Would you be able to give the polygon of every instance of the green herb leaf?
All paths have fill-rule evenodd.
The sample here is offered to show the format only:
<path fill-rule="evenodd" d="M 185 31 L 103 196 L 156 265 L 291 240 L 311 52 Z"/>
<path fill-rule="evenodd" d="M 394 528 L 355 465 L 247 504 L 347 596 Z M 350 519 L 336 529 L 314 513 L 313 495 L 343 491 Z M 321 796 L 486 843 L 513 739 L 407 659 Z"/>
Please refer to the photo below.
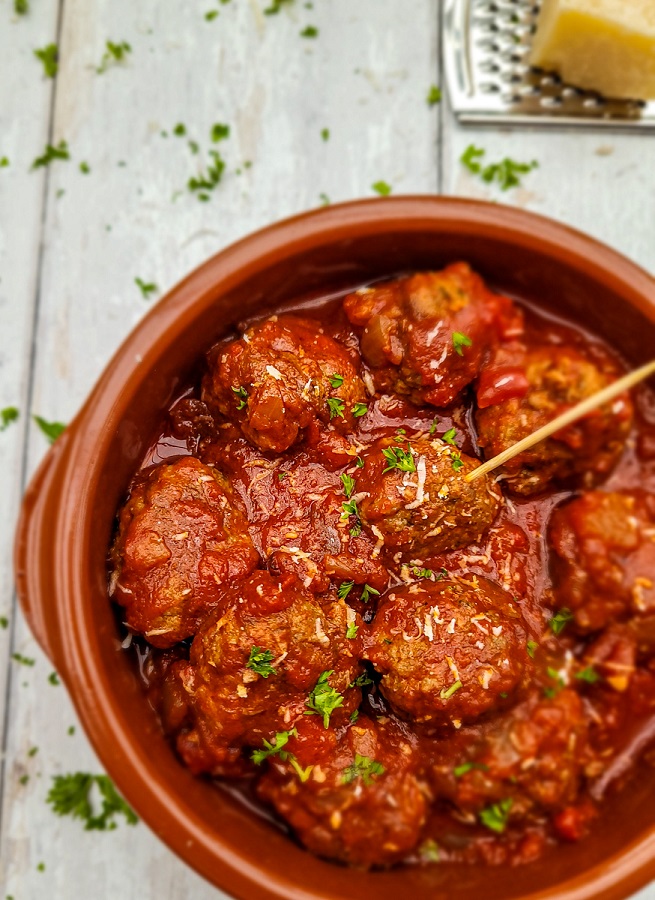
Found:
<path fill-rule="evenodd" d="M 9 167 L 10 163 L 9 159 L 7 156 L 4 156 L 0 157 L 0 168 L 2 168 Z"/>
<path fill-rule="evenodd" d="M 459 454 L 451 454 L 451 467 L 455 472 L 459 472 L 464 465 L 463 461 Z"/>
<path fill-rule="evenodd" d="M 486 151 L 472 144 L 467 147 L 459 160 L 472 174 L 479 175 L 484 182 L 488 183 L 497 182 L 501 189 L 505 191 L 511 188 L 521 186 L 521 176 L 528 173 L 539 166 L 535 160 L 529 163 L 521 163 L 506 157 L 498 163 L 493 163 L 483 166 L 482 160 Z"/>
<path fill-rule="evenodd" d="M 28 0 L 14 0 L 14 10 L 16 14 L 20 15 L 24 15 L 28 14 L 29 10 L 29 5 Z"/>
<path fill-rule="evenodd" d="M 344 492 L 347 498 L 350 498 L 354 489 L 355 485 L 355 481 L 350 475 L 346 474 L 340 475 L 343 486 Z"/>
<path fill-rule="evenodd" d="M 365 786 L 370 786 L 376 778 L 380 777 L 385 771 L 384 766 L 375 760 L 359 754 L 355 754 L 354 762 L 344 770 L 342 780 L 344 784 L 350 784 L 358 778 L 361 778 Z"/>
<path fill-rule="evenodd" d="M 69 774 L 53 776 L 53 783 L 46 800 L 52 807 L 54 812 L 59 816 L 69 815 L 84 821 L 86 830 L 112 830 L 116 828 L 116 817 L 121 814 L 129 825 L 135 825 L 138 821 L 137 816 L 117 792 L 113 783 L 108 776 L 78 772 Z M 91 794 L 94 785 L 99 789 L 102 805 L 99 811 L 93 809 Z"/>
<path fill-rule="evenodd" d="M 157 283 L 147 283 L 139 277 L 135 277 L 134 281 L 139 288 L 141 292 L 144 299 L 148 299 L 150 294 L 158 291 Z"/>
<path fill-rule="evenodd" d="M 549 624 L 552 631 L 555 635 L 560 635 L 565 628 L 568 622 L 569 622 L 573 619 L 573 615 L 568 608 L 562 608 L 550 619 Z"/>
<path fill-rule="evenodd" d="M 212 126 L 211 133 L 211 140 L 216 143 L 228 138 L 230 134 L 230 126 L 223 123 L 216 123 Z"/>
<path fill-rule="evenodd" d="M 421 578 L 433 580 L 441 580 L 435 577 L 434 571 L 428 568 L 424 568 L 417 566 L 412 566 L 410 569 L 411 574 L 418 578 Z"/>
<path fill-rule="evenodd" d="M 342 511 L 341 518 L 343 519 L 352 516 L 358 517 L 358 513 L 357 504 L 355 500 L 351 499 L 351 500 L 342 503 Z"/>
<path fill-rule="evenodd" d="M 440 698 L 443 700 L 447 700 L 454 695 L 457 691 L 463 687 L 461 680 L 458 680 L 448 688 L 443 688 L 440 692 Z"/>
<path fill-rule="evenodd" d="M 457 446 L 455 440 L 457 433 L 456 428 L 452 427 L 445 432 L 441 437 L 442 441 L 452 446 Z"/>
<path fill-rule="evenodd" d="M 291 4 L 294 0 L 272 0 L 271 5 L 263 10 L 265 15 L 273 15 L 279 13 L 280 9 L 285 5 Z"/>
<path fill-rule="evenodd" d="M 547 674 L 555 683 L 555 687 L 546 687 L 544 690 L 544 695 L 549 699 L 553 699 L 565 686 L 565 682 L 559 671 L 551 667 L 547 667 Z"/>
<path fill-rule="evenodd" d="M 210 149 L 209 154 L 210 159 L 207 163 L 205 172 L 201 171 L 199 175 L 190 177 L 187 183 L 187 186 L 190 192 L 194 193 L 201 202 L 207 202 L 210 198 L 208 192 L 213 191 L 220 182 L 226 166 L 225 162 L 218 151 Z"/>
<path fill-rule="evenodd" d="M 332 387 L 336 389 L 340 387 L 344 383 L 344 378 L 339 374 L 335 373 L 328 378 Z"/>
<path fill-rule="evenodd" d="M 359 715 L 359 711 L 360 710 L 356 709 L 350 714 L 350 720 L 353 724 L 358 721 Z"/>
<path fill-rule="evenodd" d="M 391 194 L 392 188 L 389 184 L 382 180 L 376 182 L 371 185 L 372 190 L 381 196 L 387 196 Z"/>
<path fill-rule="evenodd" d="M 284 760 L 289 756 L 288 751 L 283 750 L 291 736 L 297 734 L 295 727 L 293 730 L 276 733 L 274 742 L 272 743 L 263 738 L 264 748 L 253 752 L 252 759 L 258 766 L 266 759 L 271 756 L 278 755 Z"/>
<path fill-rule="evenodd" d="M 328 141 L 330 137 L 330 130 L 327 128 L 322 128 L 320 134 L 321 132 L 321 137 L 324 141 Z"/>
<path fill-rule="evenodd" d="M 103 74 L 112 65 L 124 62 L 127 56 L 133 50 L 128 42 L 124 41 L 116 43 L 106 40 L 106 51 L 103 56 L 100 64 L 95 71 L 99 74 Z"/>
<path fill-rule="evenodd" d="M 300 32 L 300 36 L 304 38 L 308 38 L 312 39 L 318 37 L 320 31 L 314 26 L 308 25 Z"/>
<path fill-rule="evenodd" d="M 327 403 L 330 413 L 330 419 L 337 417 L 345 418 L 344 412 L 345 408 L 344 401 L 337 398 L 328 398 Z"/>
<path fill-rule="evenodd" d="M 387 467 L 383 470 L 383 474 L 390 470 L 397 469 L 404 472 L 416 472 L 416 467 L 409 445 L 406 451 L 399 447 L 390 447 L 382 450 L 382 454 L 387 462 Z"/>
<path fill-rule="evenodd" d="M 436 431 L 438 426 L 439 418 L 435 417 L 430 427 L 429 432 L 430 435 L 434 435 Z"/>
<path fill-rule="evenodd" d="M 452 341 L 454 349 L 459 356 L 463 356 L 463 347 L 472 347 L 472 340 L 465 334 L 455 331 L 452 335 Z"/>
<path fill-rule="evenodd" d="M 513 802 L 512 798 L 506 798 L 482 810 L 479 815 L 481 823 L 494 832 L 499 834 L 505 832 Z"/>
<path fill-rule="evenodd" d="M 308 709 L 304 715 L 310 715 L 317 714 L 323 716 L 323 723 L 326 730 L 329 726 L 330 716 L 335 710 L 343 705 L 343 695 L 328 683 L 329 677 L 333 674 L 333 670 L 327 670 L 320 675 L 316 684 L 309 696 L 306 702 Z"/>
<path fill-rule="evenodd" d="M 364 468 L 365 464 L 363 459 L 359 456 L 357 456 L 355 460 L 355 464 L 357 468 Z"/>
<path fill-rule="evenodd" d="M 0 616 L 0 628 L 4 630 L 8 628 L 9 621 L 7 617 L 5 616 Z"/>
<path fill-rule="evenodd" d="M 346 639 L 354 639 L 356 638 L 359 626 L 356 625 L 354 621 L 348 624 L 346 632 Z"/>
<path fill-rule="evenodd" d="M 380 592 L 367 584 L 365 584 L 361 594 L 360 598 L 362 602 L 367 603 L 372 595 L 379 596 Z"/>
<path fill-rule="evenodd" d="M 364 687 L 373 684 L 373 680 L 372 679 L 367 672 L 362 672 L 354 681 L 349 684 L 349 688 Z"/>
<path fill-rule="evenodd" d="M 337 590 L 337 594 L 340 599 L 345 600 L 348 596 L 354 585 L 354 581 L 349 581 L 347 582 L 342 582 Z"/>
<path fill-rule="evenodd" d="M 33 51 L 36 58 L 38 58 L 43 64 L 45 76 L 49 78 L 54 78 L 58 70 L 58 46 L 52 42 L 41 49 L 37 49 Z"/>
<path fill-rule="evenodd" d="M 40 416 L 34 415 L 33 419 L 51 444 L 62 434 L 66 427 L 65 424 L 58 422 L 49 422 Z"/>
<path fill-rule="evenodd" d="M 533 640 L 528 640 L 526 646 L 527 652 L 530 658 L 534 660 L 536 650 L 538 647 L 538 643 Z"/>
<path fill-rule="evenodd" d="M 480 161 L 485 154 L 485 150 L 477 147 L 473 144 L 470 144 L 465 150 L 460 158 L 460 161 L 464 167 L 473 174 L 477 174 L 481 172 L 482 166 Z"/>
<path fill-rule="evenodd" d="M 18 420 L 19 416 L 19 410 L 15 407 L 6 407 L 0 411 L 0 432 L 6 430 L 10 424 Z"/>
<path fill-rule="evenodd" d="M 442 96 L 442 90 L 435 84 L 431 85 L 427 94 L 426 101 L 429 106 L 433 106 L 441 102 Z"/>
<path fill-rule="evenodd" d="M 32 658 L 24 656 L 17 652 L 13 653 L 11 658 L 18 663 L 32 668 L 35 664 L 36 660 Z"/>
<path fill-rule="evenodd" d="M 589 666 L 584 669 L 575 673 L 575 678 L 590 684 L 593 684 L 600 680 L 601 677 L 596 670 L 591 666 Z"/>
<path fill-rule="evenodd" d="M 234 387 L 233 385 L 231 389 L 233 391 L 238 399 L 237 406 L 237 410 L 243 410 L 247 405 L 248 397 L 248 393 L 244 386 Z"/>
<path fill-rule="evenodd" d="M 60 685 L 60 681 L 59 677 L 57 673 L 53 671 L 48 677 L 48 681 L 51 685 L 56 686 Z"/>
<path fill-rule="evenodd" d="M 363 402 L 358 402 L 353 405 L 352 409 L 352 413 L 354 417 L 361 417 L 366 415 L 368 408 L 367 404 Z"/>
<path fill-rule="evenodd" d="M 47 143 L 44 153 L 33 161 L 32 166 L 32 170 L 50 165 L 54 160 L 69 160 L 70 158 L 67 142 L 62 140 L 56 147 Z"/>
<path fill-rule="evenodd" d="M 425 839 L 418 849 L 420 861 L 428 863 L 436 863 L 440 861 L 440 849 L 438 844 L 432 839 Z"/>
<path fill-rule="evenodd" d="M 321 201 L 321 205 L 325 206 L 330 205 L 330 199 L 329 197 L 326 193 L 322 192 L 319 194 L 319 198 Z"/>
<path fill-rule="evenodd" d="M 212 21 L 217 18 L 219 14 L 219 10 L 210 10 L 205 13 L 204 17 L 206 21 Z"/>
<path fill-rule="evenodd" d="M 472 761 L 468 761 L 454 768 L 453 771 L 455 778 L 459 778 L 473 770 L 477 770 L 488 771 L 488 765 Z"/>
<path fill-rule="evenodd" d="M 89 174 L 91 170 L 89 165 L 86 161 L 82 161 L 79 165 L 79 170 L 84 174 Z"/>
<path fill-rule="evenodd" d="M 293 754 L 288 754 L 288 761 L 298 776 L 301 782 L 305 783 L 309 778 L 314 766 L 310 765 L 303 769 L 298 762 L 296 758 Z"/>
<path fill-rule="evenodd" d="M 186 135 L 186 126 L 182 123 L 178 123 L 173 129 L 173 134 L 177 136 L 181 137 Z"/>
<path fill-rule="evenodd" d="M 250 653 L 249 658 L 245 666 L 257 674 L 265 678 L 272 674 L 277 674 L 276 670 L 271 666 L 274 656 L 272 651 L 261 648 L 257 646 L 252 646 Z"/>

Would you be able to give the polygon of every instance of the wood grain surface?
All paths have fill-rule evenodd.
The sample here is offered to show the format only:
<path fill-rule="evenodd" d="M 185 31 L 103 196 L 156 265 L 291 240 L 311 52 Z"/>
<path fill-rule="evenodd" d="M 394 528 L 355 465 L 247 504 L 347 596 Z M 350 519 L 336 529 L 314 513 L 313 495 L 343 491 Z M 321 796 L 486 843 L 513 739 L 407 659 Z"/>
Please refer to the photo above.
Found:
<path fill-rule="evenodd" d="M 446 99 L 431 107 L 425 100 L 431 84 L 441 84 L 439 53 L 441 18 L 438 0 L 313 0 L 291 0 L 275 15 L 263 15 L 268 0 L 186 3 L 171 0 L 30 0 L 27 15 L 16 14 L 13 0 L 0 0 L 0 153 L 10 164 L 0 168 L 0 408 L 18 406 L 21 417 L 0 434 L 0 491 L 3 498 L 0 550 L 0 615 L 9 621 L 0 631 L 0 725 L 2 736 L 0 799 L 0 900 L 70 900 L 75 896 L 104 900 L 216 900 L 222 896 L 169 852 L 143 824 L 107 832 L 84 831 L 79 821 L 55 816 L 45 801 L 53 774 L 78 771 L 100 772 L 99 764 L 79 727 L 64 688 L 49 683 L 52 668 L 31 637 L 16 606 L 11 561 L 13 530 L 22 489 L 48 445 L 30 415 L 66 422 L 72 417 L 117 346 L 157 297 L 204 259 L 255 228 L 325 202 L 374 195 L 373 183 L 385 181 L 395 193 L 443 193 L 491 199 L 541 212 L 585 230 L 614 246 L 651 271 L 655 270 L 655 138 L 642 134 L 464 128 L 456 125 Z M 471 142 L 486 149 L 489 162 L 506 156 L 540 163 L 519 188 L 505 192 L 474 179 L 458 160 Z M 187 180 L 201 171 L 213 148 L 226 160 L 225 175 L 206 203 L 187 191 Z M 53 42 L 60 48 L 57 78 L 49 79 L 33 51 Z M 71 157 L 31 171 L 32 161 L 58 141 L 67 141 Z M 99 73 L 107 41 L 130 43 L 131 51 Z M 230 136 L 216 145 L 210 138 L 215 123 L 229 124 Z M 145 298 L 134 279 L 158 285 Z M 301 36 L 307 25 L 319 29 L 316 38 Z M 640 893 L 641 900 L 655 900 L 655 887 Z M 32 666 L 17 662 L 14 653 L 35 661 Z M 181 122 L 187 134 L 173 133 Z"/>

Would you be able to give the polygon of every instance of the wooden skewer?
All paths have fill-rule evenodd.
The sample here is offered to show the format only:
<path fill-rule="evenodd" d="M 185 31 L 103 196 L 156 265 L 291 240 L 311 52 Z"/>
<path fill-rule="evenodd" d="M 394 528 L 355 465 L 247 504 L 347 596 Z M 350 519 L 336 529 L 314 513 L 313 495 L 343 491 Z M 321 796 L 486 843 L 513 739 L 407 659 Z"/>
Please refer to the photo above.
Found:
<path fill-rule="evenodd" d="M 530 435 L 522 439 L 510 447 L 472 471 L 465 476 L 465 481 L 470 482 L 490 472 L 516 456 L 597 408 L 608 402 L 648 377 L 655 372 L 655 359 L 647 364 L 631 372 L 582 401 Z"/>

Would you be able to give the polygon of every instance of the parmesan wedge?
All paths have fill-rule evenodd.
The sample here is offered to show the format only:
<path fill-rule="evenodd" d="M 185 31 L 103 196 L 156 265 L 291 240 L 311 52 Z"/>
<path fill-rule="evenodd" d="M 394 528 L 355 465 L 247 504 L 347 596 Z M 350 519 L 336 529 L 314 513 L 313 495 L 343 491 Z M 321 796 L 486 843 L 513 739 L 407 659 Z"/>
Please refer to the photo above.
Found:
<path fill-rule="evenodd" d="M 531 64 L 540 68 L 556 71 L 567 82 L 581 88 L 597 91 L 608 97 L 646 100 L 655 98 L 655 3 L 651 0 L 544 0 L 541 11 L 530 60 Z"/>

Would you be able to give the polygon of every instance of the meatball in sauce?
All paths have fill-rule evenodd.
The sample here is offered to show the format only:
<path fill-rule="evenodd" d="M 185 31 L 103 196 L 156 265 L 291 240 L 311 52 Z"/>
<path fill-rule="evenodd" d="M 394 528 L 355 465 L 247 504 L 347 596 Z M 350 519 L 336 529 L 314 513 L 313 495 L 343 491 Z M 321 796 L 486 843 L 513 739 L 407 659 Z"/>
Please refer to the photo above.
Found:
<path fill-rule="evenodd" d="M 173 400 L 120 508 L 109 563 L 109 591 L 153 709 L 182 766 L 273 822 L 311 853 L 358 869 L 450 863 L 519 866 L 593 833 L 606 801 L 651 760 L 655 726 L 655 396 L 646 385 L 596 410 L 487 475 L 466 480 L 481 464 L 619 377 L 626 368 L 614 349 L 580 326 L 503 294 L 462 261 L 441 270 L 414 273 L 280 306 L 221 337 Z"/>

